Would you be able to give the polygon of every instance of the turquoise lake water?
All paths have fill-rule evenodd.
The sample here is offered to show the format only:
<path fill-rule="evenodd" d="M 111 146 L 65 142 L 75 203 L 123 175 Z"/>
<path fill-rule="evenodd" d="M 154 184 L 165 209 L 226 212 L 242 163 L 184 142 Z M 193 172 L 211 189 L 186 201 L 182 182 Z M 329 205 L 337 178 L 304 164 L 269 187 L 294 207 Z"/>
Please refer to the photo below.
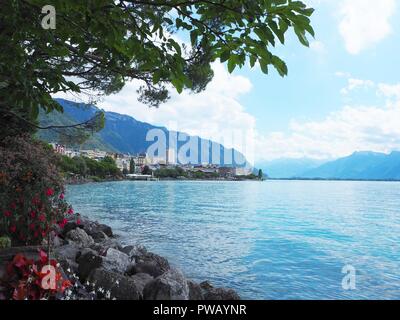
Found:
<path fill-rule="evenodd" d="M 249 182 L 164 181 L 156 182 L 126 182 L 128 181 L 67 186 L 67 199 L 74 207 L 76 211 L 110 225 L 121 237 L 121 241 L 128 244 L 139 242 L 152 251 L 168 258 L 171 263 L 181 268 L 187 276 L 199 281 L 210 280 L 217 285 L 235 288 L 243 298 L 252 299 L 400 299 L 400 183 L 390 182 L 281 181 Z M 342 285 L 344 265 L 350 265 L 356 269 L 355 290 L 343 290 Z"/>

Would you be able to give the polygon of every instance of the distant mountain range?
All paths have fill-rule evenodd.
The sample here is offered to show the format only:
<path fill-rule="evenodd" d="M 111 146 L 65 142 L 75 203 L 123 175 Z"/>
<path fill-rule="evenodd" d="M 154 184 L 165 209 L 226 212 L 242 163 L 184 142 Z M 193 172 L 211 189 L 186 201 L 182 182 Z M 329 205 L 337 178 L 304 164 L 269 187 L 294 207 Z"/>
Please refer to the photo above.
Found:
<path fill-rule="evenodd" d="M 256 167 L 262 169 L 264 174 L 265 174 L 270 178 L 290 178 L 297 177 L 309 170 L 316 168 L 325 162 L 324 161 L 306 158 L 297 159 L 291 158 L 282 158 L 277 160 L 265 161 L 256 163 Z"/>
<path fill-rule="evenodd" d="M 90 139 L 80 146 L 81 149 L 98 149 L 106 151 L 133 154 L 143 153 L 147 151 L 149 147 L 154 144 L 154 141 L 146 141 L 146 136 L 149 130 L 155 129 L 166 134 L 166 147 L 169 148 L 169 138 L 171 134 L 176 135 L 180 135 L 183 133 L 170 131 L 164 127 L 160 127 L 136 120 L 133 117 L 112 112 L 105 112 L 105 127 L 99 132 L 94 134 Z M 244 156 L 239 152 L 233 149 L 225 147 L 218 143 L 198 137 L 193 137 L 197 139 L 197 146 L 192 154 L 192 164 L 199 164 L 203 162 L 213 163 L 225 166 L 233 166 L 238 167 L 249 166 Z M 94 105 L 80 104 L 62 99 L 55 99 L 64 107 L 64 113 L 54 112 L 47 114 L 41 112 L 39 120 L 42 126 L 53 125 L 68 125 L 83 122 L 93 117 L 99 109 Z M 57 141 L 58 133 L 51 130 L 40 130 L 38 134 L 39 138 L 48 142 L 52 142 Z M 191 136 L 186 135 L 186 140 L 178 141 L 175 149 L 180 150 L 183 145 L 187 144 Z M 189 156 L 189 150 L 185 154 Z M 219 157 L 215 155 L 219 153 Z"/>
<path fill-rule="evenodd" d="M 306 171 L 298 177 L 305 178 L 340 179 L 380 180 L 400 180 L 400 152 L 395 151 L 389 154 L 370 152 L 356 152 L 349 156 L 326 163 L 316 168 Z"/>
<path fill-rule="evenodd" d="M 400 180 L 400 152 L 395 151 L 389 154 L 370 152 L 356 152 L 349 156 L 326 162 L 306 158 L 300 159 L 280 159 L 256 164 L 256 166 L 262 168 L 264 173 L 271 178 L 294 179 L 294 178 L 307 179 L 330 179 L 353 180 Z"/>

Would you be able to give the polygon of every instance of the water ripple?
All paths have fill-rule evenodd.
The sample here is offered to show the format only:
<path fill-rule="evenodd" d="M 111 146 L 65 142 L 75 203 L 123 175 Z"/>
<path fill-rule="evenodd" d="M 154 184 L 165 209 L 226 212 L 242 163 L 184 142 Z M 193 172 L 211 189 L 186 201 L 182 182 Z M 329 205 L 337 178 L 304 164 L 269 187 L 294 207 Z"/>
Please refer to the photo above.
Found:
<path fill-rule="evenodd" d="M 109 224 L 120 234 L 122 241 L 126 243 L 139 242 L 170 259 L 172 263 L 182 268 L 188 276 L 200 281 L 208 279 L 219 285 L 228 286 L 238 290 L 244 298 L 259 299 L 400 299 L 400 183 L 366 182 L 287 181 L 247 182 L 166 182 L 117 182 L 68 186 L 67 198 L 79 212 Z M 347 264 L 353 265 L 357 272 L 356 290 L 346 291 L 342 289 L 342 267 Z"/>

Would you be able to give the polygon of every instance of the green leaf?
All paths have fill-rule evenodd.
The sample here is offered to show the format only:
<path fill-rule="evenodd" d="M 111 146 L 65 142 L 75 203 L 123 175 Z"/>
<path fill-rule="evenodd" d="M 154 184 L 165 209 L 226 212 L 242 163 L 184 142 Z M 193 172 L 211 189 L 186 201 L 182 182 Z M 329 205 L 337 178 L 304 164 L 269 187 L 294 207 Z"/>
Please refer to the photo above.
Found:
<path fill-rule="evenodd" d="M 237 63 L 237 57 L 235 55 L 231 55 L 228 61 L 228 72 L 231 73 L 233 72 L 236 67 Z"/>
<path fill-rule="evenodd" d="M 225 62 L 226 61 L 230 58 L 230 52 L 229 50 L 225 50 L 221 53 L 220 58 L 221 63 Z"/>

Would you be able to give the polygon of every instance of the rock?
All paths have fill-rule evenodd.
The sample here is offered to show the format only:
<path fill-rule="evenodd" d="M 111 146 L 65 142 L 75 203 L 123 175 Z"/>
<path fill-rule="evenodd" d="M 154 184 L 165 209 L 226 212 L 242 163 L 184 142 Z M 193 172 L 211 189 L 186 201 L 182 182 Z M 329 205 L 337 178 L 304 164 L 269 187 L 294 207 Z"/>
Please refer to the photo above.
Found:
<path fill-rule="evenodd" d="M 130 278 L 135 284 L 139 292 L 141 297 L 143 296 L 143 292 L 144 288 L 148 283 L 154 279 L 153 277 L 148 274 L 144 273 L 139 273 L 130 277 Z"/>
<path fill-rule="evenodd" d="M 74 221 L 70 221 L 66 223 L 64 227 L 60 233 L 61 235 L 65 237 L 69 231 L 74 230 L 80 226 Z"/>
<path fill-rule="evenodd" d="M 174 269 L 170 269 L 169 271 L 160 276 L 148 283 L 145 287 L 143 291 L 143 296 L 145 300 L 189 300 L 189 288 L 188 283 L 181 271 Z"/>
<path fill-rule="evenodd" d="M 107 296 L 107 291 L 111 292 L 110 293 L 110 299 L 115 298 L 119 300 L 139 300 L 140 293 L 134 281 L 128 277 L 109 271 L 102 269 L 95 269 L 89 274 L 88 281 L 93 284 L 94 284 L 97 291 L 101 288 L 105 290 L 104 296 Z"/>
<path fill-rule="evenodd" d="M 203 294 L 205 300 L 240 300 L 240 297 L 234 290 L 225 288 L 216 288 L 211 285 L 208 281 L 206 281 L 199 284 L 202 290 Z"/>
<path fill-rule="evenodd" d="M 131 274 L 142 273 L 147 273 L 153 276 L 153 277 L 157 277 L 170 270 L 170 266 L 168 260 L 160 256 L 150 252 L 146 252 L 144 255 L 136 256 L 132 256 L 135 260 L 135 265 L 131 269 L 129 273 Z"/>
<path fill-rule="evenodd" d="M 100 224 L 99 227 L 102 232 L 109 237 L 114 237 L 114 235 L 111 227 L 103 224 Z"/>
<path fill-rule="evenodd" d="M 189 300 L 204 300 L 204 299 L 200 285 L 190 280 L 188 280 L 189 292 Z"/>
<path fill-rule="evenodd" d="M 63 246 L 58 247 L 54 249 L 54 254 L 64 270 L 66 270 L 70 269 L 72 273 L 77 273 L 78 271 L 78 265 L 76 261 L 76 258 L 81 254 L 80 249 L 75 243 L 71 243 Z"/>
<path fill-rule="evenodd" d="M 67 259 L 75 261 L 78 256 L 80 252 L 80 250 L 79 246 L 74 243 L 69 244 L 65 245 L 55 248 L 54 251 L 55 254 L 58 259 Z"/>
<path fill-rule="evenodd" d="M 90 235 L 93 239 L 96 242 L 100 242 L 104 240 L 108 239 L 108 237 L 104 232 L 100 231 L 94 231 L 96 232 L 92 232 Z"/>
<path fill-rule="evenodd" d="M 103 259 L 103 268 L 107 270 L 115 272 L 124 274 L 128 269 L 131 263 L 129 256 L 126 254 L 113 248 L 109 248 L 107 251 L 106 255 Z"/>
<path fill-rule="evenodd" d="M 95 253 L 89 250 L 87 252 L 83 253 L 82 254 L 77 260 L 78 264 L 79 264 L 78 269 L 78 274 L 81 280 L 81 281 L 85 281 L 91 272 L 96 269 L 101 267 L 102 265 L 103 259 Z"/>
<path fill-rule="evenodd" d="M 72 260 L 66 259 L 61 259 L 57 261 L 60 263 L 62 269 L 66 271 L 69 274 L 78 274 L 79 270 L 79 266 L 78 263 Z"/>
<path fill-rule="evenodd" d="M 138 257 L 146 255 L 148 253 L 147 249 L 143 246 L 139 245 L 135 244 L 137 245 L 131 245 L 124 247 L 121 251 L 125 253 L 132 258 L 138 258 Z"/>
<path fill-rule="evenodd" d="M 72 230 L 67 233 L 66 238 L 71 240 L 76 243 L 82 247 L 90 247 L 94 242 L 93 238 L 87 234 L 84 230 L 80 228 L 75 228 L 77 229 Z"/>
<path fill-rule="evenodd" d="M 58 236 L 55 236 L 53 239 L 53 247 L 55 248 L 63 246 L 68 243 L 62 239 Z"/>
<path fill-rule="evenodd" d="M 134 275 L 140 273 L 145 273 L 150 275 L 153 277 L 157 277 L 161 275 L 165 272 L 158 264 L 154 261 L 151 261 L 147 262 L 140 262 L 135 264 L 129 269 L 128 274 L 130 275 Z"/>
<path fill-rule="evenodd" d="M 94 243 L 91 247 L 93 250 L 97 251 L 100 255 L 105 256 L 108 250 L 108 249 L 112 248 L 121 251 L 122 247 L 119 242 L 116 239 L 108 238 L 98 243 Z"/>
<path fill-rule="evenodd" d="M 113 233 L 111 227 L 107 226 L 108 225 L 101 224 L 95 221 L 92 221 L 85 217 L 81 217 L 80 219 L 81 221 L 80 226 L 84 229 L 86 233 L 93 237 L 93 239 L 95 239 L 102 236 L 103 233 L 106 237 L 113 237 Z"/>

